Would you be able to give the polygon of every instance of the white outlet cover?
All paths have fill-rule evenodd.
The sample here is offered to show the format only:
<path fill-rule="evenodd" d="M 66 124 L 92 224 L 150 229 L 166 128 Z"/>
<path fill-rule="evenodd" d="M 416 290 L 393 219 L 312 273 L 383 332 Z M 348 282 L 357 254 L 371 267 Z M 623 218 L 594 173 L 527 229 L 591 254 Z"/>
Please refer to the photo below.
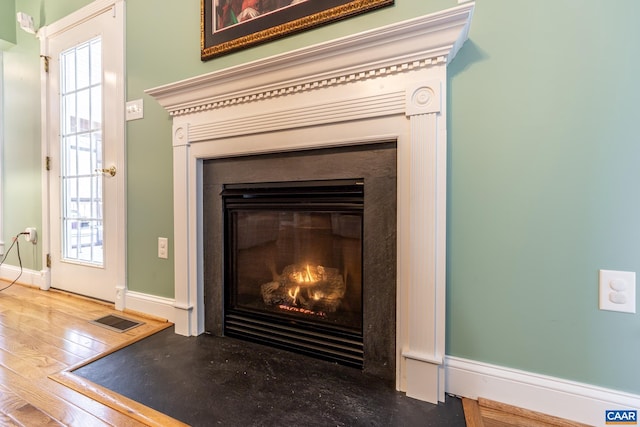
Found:
<path fill-rule="evenodd" d="M 604 270 L 599 270 L 599 309 L 604 310 L 632 313 L 636 313 L 636 285 L 635 272 Z"/>
<path fill-rule="evenodd" d="M 168 238 L 160 237 L 158 239 L 158 256 L 159 258 L 168 259 Z"/>

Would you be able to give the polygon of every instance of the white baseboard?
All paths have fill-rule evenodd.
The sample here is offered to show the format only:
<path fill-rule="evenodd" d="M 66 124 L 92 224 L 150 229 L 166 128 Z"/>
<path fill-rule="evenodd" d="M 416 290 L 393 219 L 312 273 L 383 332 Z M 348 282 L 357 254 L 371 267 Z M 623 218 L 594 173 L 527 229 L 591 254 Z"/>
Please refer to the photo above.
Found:
<path fill-rule="evenodd" d="M 125 297 L 124 308 L 165 319 L 170 322 L 175 323 L 175 300 L 167 298 L 126 290 Z M 44 290 L 49 289 L 49 283 L 48 278 L 49 270 L 36 271 L 23 268 L 21 276 L 19 266 L 3 265 L 0 268 L 0 278 L 11 282 L 19 277 L 18 282 L 25 285 L 37 287 Z"/>
<path fill-rule="evenodd" d="M 175 323 L 175 300 L 173 299 L 146 294 L 127 290 L 125 294 L 124 308 L 127 309 L 165 319 L 170 322 Z"/>
<path fill-rule="evenodd" d="M 596 426 L 605 425 L 605 410 L 640 409 L 640 395 L 628 393 L 563 379 L 451 356 L 445 356 L 445 388 L 447 393 L 473 399 L 480 397 L 566 419 Z M 125 308 L 165 319 L 175 324 L 175 300 L 132 291 L 126 291 Z M 47 272 L 23 269 L 19 282 L 45 289 Z M 0 277 L 11 282 L 20 274 L 20 267 L 2 265 L 0 269 Z"/>
<path fill-rule="evenodd" d="M 22 275 L 20 275 L 20 267 L 8 265 L 2 265 L 0 268 L 0 278 L 11 282 L 19 276 L 18 282 L 26 285 L 38 287 L 45 290 L 48 285 L 46 277 L 48 273 L 47 271 L 37 271 L 22 268 Z"/>
<path fill-rule="evenodd" d="M 596 426 L 605 426 L 605 410 L 640 409 L 640 395 L 632 394 L 562 379 L 451 356 L 445 356 L 446 392 L 452 394 L 473 399 L 480 397 L 566 419 Z"/>
<path fill-rule="evenodd" d="M 173 323 L 175 323 L 175 300 L 173 299 L 125 290 L 125 295 L 124 308 L 161 318 Z M 37 287 L 44 290 L 49 289 L 48 270 L 36 271 L 23 268 L 21 276 L 19 267 L 7 265 L 2 265 L 0 268 L 0 278 L 11 282 L 19 276 L 18 282 L 25 285 Z"/>

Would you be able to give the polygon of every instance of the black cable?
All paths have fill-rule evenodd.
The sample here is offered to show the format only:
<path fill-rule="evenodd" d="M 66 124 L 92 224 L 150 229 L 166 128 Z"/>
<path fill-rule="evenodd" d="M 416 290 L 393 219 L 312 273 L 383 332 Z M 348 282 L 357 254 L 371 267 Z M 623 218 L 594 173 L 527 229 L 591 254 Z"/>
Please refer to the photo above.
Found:
<path fill-rule="evenodd" d="M 30 234 L 26 232 L 21 232 L 16 235 L 13 239 L 13 241 L 11 245 L 0 262 L 0 267 L 3 265 L 7 257 L 14 245 L 16 246 L 17 255 L 19 263 L 20 269 L 20 273 L 9 285 L 5 287 L 0 289 L 0 293 L 1 292 L 9 288 L 14 285 L 21 276 L 23 272 L 23 270 L 20 252 L 19 245 L 19 237 L 22 235 Z"/>

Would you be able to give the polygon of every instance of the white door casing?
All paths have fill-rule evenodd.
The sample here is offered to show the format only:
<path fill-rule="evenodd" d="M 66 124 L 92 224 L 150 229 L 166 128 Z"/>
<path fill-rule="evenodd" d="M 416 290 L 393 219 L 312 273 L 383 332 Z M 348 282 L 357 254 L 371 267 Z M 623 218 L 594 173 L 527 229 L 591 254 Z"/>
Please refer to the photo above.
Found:
<path fill-rule="evenodd" d="M 126 287 L 125 207 L 124 90 L 124 0 L 98 0 L 60 20 L 40 29 L 38 33 L 41 43 L 41 55 L 47 60 L 41 74 L 42 98 L 42 141 L 43 161 L 50 171 L 43 175 L 43 228 L 42 232 L 44 275 L 42 288 L 54 287 L 115 303 L 118 309 L 124 309 L 124 291 Z M 104 252 L 101 260 L 88 262 L 66 258 L 62 249 L 61 176 L 63 162 L 60 155 L 61 115 L 60 98 L 60 53 L 89 41 L 101 39 L 102 86 L 103 100 L 101 111 L 101 137 L 103 146 L 101 168 L 115 167 L 116 175 L 98 174 L 95 178 L 102 183 L 102 237 Z M 93 229 L 87 231 L 93 234 Z"/>

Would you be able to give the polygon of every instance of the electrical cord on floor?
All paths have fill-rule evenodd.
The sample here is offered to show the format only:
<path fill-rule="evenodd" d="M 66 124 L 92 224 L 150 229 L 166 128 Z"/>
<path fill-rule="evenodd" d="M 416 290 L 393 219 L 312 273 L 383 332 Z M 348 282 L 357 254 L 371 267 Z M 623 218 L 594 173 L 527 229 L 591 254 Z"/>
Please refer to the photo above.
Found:
<path fill-rule="evenodd" d="M 5 287 L 0 289 L 0 293 L 1 292 L 9 288 L 14 285 L 21 276 L 23 272 L 22 262 L 21 259 L 19 245 L 19 237 L 22 235 L 28 235 L 28 232 L 21 232 L 16 235 L 13 239 L 13 241 L 11 245 L 0 262 L 0 267 L 3 265 L 7 257 L 14 245 L 16 246 L 17 255 L 19 263 L 20 269 L 20 273 L 9 285 Z"/>

